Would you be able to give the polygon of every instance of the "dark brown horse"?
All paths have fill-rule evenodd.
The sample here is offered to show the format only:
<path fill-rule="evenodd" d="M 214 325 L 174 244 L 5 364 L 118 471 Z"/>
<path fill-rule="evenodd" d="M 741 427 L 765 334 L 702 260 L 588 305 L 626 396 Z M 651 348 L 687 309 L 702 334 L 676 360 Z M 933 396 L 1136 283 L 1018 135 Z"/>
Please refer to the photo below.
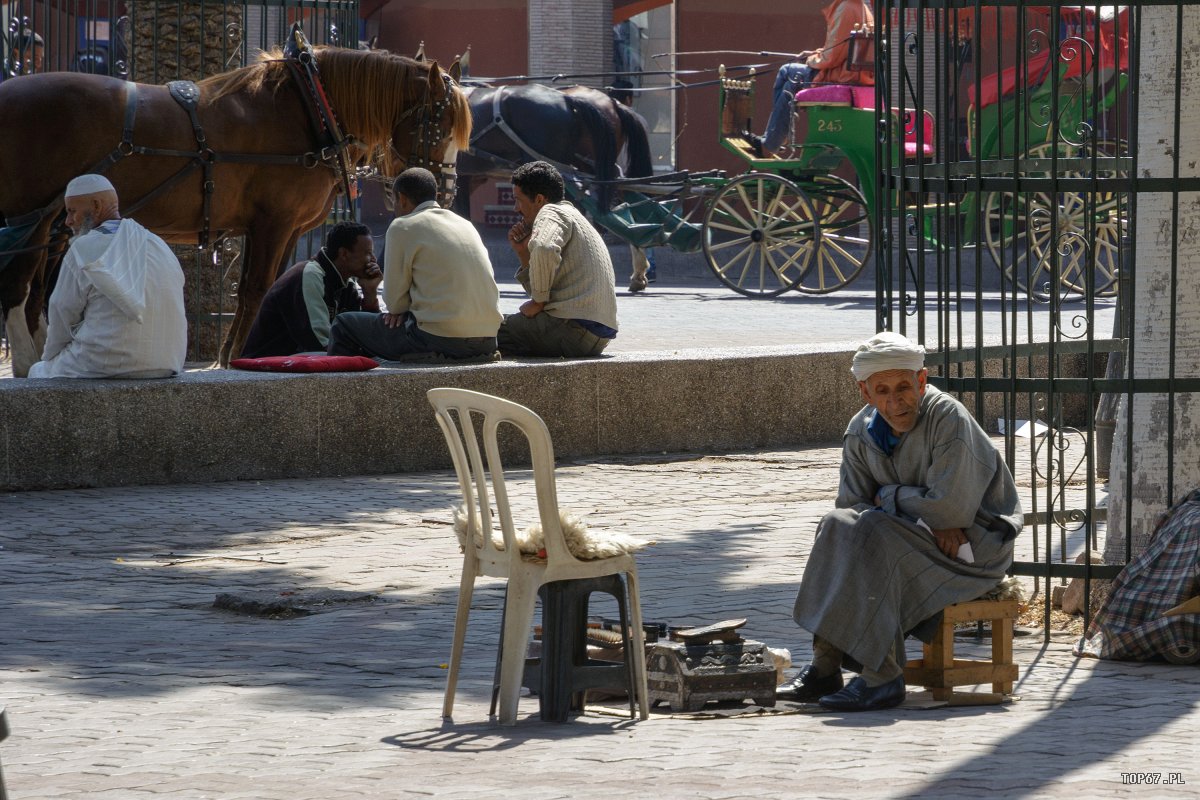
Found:
<path fill-rule="evenodd" d="M 213 162 L 209 224 L 204 224 L 204 171 L 198 168 L 172 185 L 169 179 L 189 163 L 187 157 L 137 154 L 121 158 L 105 173 L 117 187 L 123 209 L 136 208 L 130 215 L 172 243 L 196 243 L 201 232 L 248 236 L 247 257 L 239 285 L 238 307 L 221 352 L 221 364 L 239 351 L 263 297 L 302 233 L 325 220 L 341 183 L 334 159 L 324 160 L 301 86 L 277 52 L 266 54 L 258 64 L 200 81 L 198 115 Z M 0 87 L 0 212 L 8 221 L 46 208 L 26 246 L 46 243 L 62 203 L 61 193 L 70 179 L 93 168 L 122 143 L 129 91 L 125 81 L 96 75 L 50 73 L 5 81 Z M 457 65 L 445 74 L 435 63 L 421 63 L 384 52 L 317 47 L 313 53 L 325 93 L 343 131 L 354 138 L 346 156 L 354 166 L 372 164 L 381 174 L 391 177 L 413 162 L 439 173 L 443 164 L 452 169 L 458 150 L 468 147 L 471 120 L 465 97 L 454 81 Z M 23 376 L 41 353 L 46 250 L 17 256 L 0 269 L 0 303 L 12 349 L 14 375 Z M 137 148 L 197 152 L 196 136 L 188 116 L 162 86 L 138 85 L 132 145 Z"/>
<path fill-rule="evenodd" d="M 622 176 L 618 161 L 621 150 L 628 149 L 628 167 L 623 171 L 626 177 L 645 177 L 653 173 L 646 123 L 638 114 L 597 89 L 579 86 L 557 89 L 538 84 L 497 87 L 467 87 L 473 120 L 471 149 L 458 155 L 459 213 L 469 212 L 469 192 L 489 177 L 506 177 L 517 165 L 539 159 L 553 163 L 570 178 L 570 172 L 591 180 L 600 207 L 609 207 L 613 192 L 604 182 Z"/>

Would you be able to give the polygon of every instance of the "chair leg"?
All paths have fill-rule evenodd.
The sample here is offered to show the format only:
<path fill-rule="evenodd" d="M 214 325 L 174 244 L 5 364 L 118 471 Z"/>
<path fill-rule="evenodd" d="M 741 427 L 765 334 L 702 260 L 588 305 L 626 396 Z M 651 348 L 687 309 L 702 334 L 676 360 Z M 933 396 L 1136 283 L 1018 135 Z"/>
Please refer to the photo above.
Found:
<path fill-rule="evenodd" d="M 633 680 L 637 689 L 639 712 L 640 719 L 645 720 L 649 717 L 647 674 L 645 658 L 645 641 L 636 567 L 631 567 L 626 574 L 631 609 L 633 646 Z"/>
<path fill-rule="evenodd" d="M 953 667 L 954 657 L 953 653 L 954 643 L 954 623 L 943 620 L 935 636 L 934 642 L 923 646 L 926 667 L 935 670 L 938 675 L 944 676 L 946 671 Z M 953 687 L 931 687 L 930 691 L 932 696 L 938 700 L 949 700 L 954 691 Z"/>
<path fill-rule="evenodd" d="M 618 605 L 618 612 L 621 629 L 623 660 L 626 677 L 626 688 L 628 699 L 631 719 L 636 717 L 635 704 L 638 693 L 633 663 L 633 651 L 634 647 L 629 610 L 629 604 L 627 590 L 627 581 L 621 580 L 621 591 L 616 598 Z"/>
<path fill-rule="evenodd" d="M 536 587 L 531 582 L 510 576 L 503 625 L 499 708 L 499 722 L 506 725 L 515 724 L 519 697 L 522 684 L 528 642 L 537 596 Z"/>
<path fill-rule="evenodd" d="M 1013 619 L 1007 618 L 992 619 L 992 660 L 993 668 L 1007 666 L 1013 663 L 1012 643 L 1013 629 Z M 992 684 L 993 692 L 1001 694 L 1012 694 L 1013 685 L 1011 681 L 1003 680 Z"/>
<path fill-rule="evenodd" d="M 468 571 L 465 566 L 460 586 L 451 656 L 448 667 L 447 681 L 442 714 L 447 719 L 452 717 L 458 674 L 461 662 L 469 613 L 472 601 L 475 576 L 474 571 Z"/>

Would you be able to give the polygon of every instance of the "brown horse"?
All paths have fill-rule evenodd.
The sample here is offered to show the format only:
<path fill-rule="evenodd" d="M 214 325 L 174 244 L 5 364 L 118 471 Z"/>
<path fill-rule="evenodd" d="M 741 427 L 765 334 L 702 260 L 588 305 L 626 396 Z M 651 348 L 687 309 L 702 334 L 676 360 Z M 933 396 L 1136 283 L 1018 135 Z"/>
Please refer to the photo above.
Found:
<path fill-rule="evenodd" d="M 170 178 L 195 159 L 180 155 L 140 154 L 122 157 L 106 171 L 130 215 L 172 243 L 197 243 L 201 233 L 248 236 L 247 257 L 239 285 L 237 311 L 221 351 L 222 366 L 239 351 L 263 297 L 302 234 L 325 220 L 341 184 L 338 164 L 316 132 L 303 89 L 278 52 L 264 54 L 260 63 L 200 81 L 197 115 L 206 139 L 205 157 L 212 160 L 210 203 L 204 203 L 205 171 L 197 168 L 172 184 Z M 132 148 L 123 144 L 130 90 L 124 81 L 97 75 L 49 73 L 4 81 L 0 93 L 0 213 L 8 220 L 45 209 L 26 247 L 46 244 L 62 205 L 62 191 L 71 178 L 93 169 L 116 148 L 197 152 L 197 138 L 189 117 L 162 86 L 137 85 Z M 457 64 L 445 73 L 434 62 L 422 63 L 384 52 L 317 47 L 313 55 L 326 96 L 343 132 L 354 138 L 345 155 L 352 166 L 370 165 L 389 178 L 411 163 L 452 175 L 457 150 L 468 147 L 471 119 L 466 99 L 456 84 Z M 47 250 L 41 249 L 0 264 L 0 304 L 12 349 L 14 375 L 23 376 L 41 353 Z M 212 216 L 205 226 L 205 205 Z"/>

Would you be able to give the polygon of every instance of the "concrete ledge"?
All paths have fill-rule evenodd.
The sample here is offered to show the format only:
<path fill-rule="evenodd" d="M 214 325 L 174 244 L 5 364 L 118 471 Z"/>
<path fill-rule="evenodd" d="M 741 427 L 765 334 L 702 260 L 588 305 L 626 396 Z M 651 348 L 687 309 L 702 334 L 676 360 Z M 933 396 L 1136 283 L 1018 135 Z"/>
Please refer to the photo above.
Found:
<path fill-rule="evenodd" d="M 364 373 L 291 375 L 204 369 L 167 381 L 0 380 L 0 491 L 388 473 L 449 467 L 449 455 L 424 393 L 431 387 L 454 386 L 502 396 L 531 407 L 548 422 L 558 457 L 583 457 L 601 454 L 729 450 L 837 442 L 860 400 L 848 374 L 852 345 L 821 345 L 810 347 L 728 349 L 626 354 L 586 361 L 521 360 L 480 365 L 383 368 Z"/>

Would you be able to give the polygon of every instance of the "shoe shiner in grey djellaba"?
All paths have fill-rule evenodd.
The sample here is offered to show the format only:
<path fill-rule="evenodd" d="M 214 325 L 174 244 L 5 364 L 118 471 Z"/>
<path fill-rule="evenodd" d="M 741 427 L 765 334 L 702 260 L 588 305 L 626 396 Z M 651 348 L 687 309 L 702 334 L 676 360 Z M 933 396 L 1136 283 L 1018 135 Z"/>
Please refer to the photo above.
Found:
<path fill-rule="evenodd" d="M 889 708 L 903 703 L 905 695 L 903 672 L 905 634 L 932 642 L 941 610 L 949 604 L 973 600 L 994 588 L 1012 562 L 1014 541 L 1024 522 L 1013 476 L 986 433 L 959 401 L 927 384 L 923 347 L 894 332 L 881 332 L 858 347 L 850 367 L 866 405 L 851 419 L 843 438 L 843 457 L 836 508 L 821 519 L 794 607 L 794 620 L 813 635 L 813 661 L 777 690 L 778 699 L 815 703 L 832 710 L 859 711 Z M 860 673 L 844 686 L 842 666 Z"/>

